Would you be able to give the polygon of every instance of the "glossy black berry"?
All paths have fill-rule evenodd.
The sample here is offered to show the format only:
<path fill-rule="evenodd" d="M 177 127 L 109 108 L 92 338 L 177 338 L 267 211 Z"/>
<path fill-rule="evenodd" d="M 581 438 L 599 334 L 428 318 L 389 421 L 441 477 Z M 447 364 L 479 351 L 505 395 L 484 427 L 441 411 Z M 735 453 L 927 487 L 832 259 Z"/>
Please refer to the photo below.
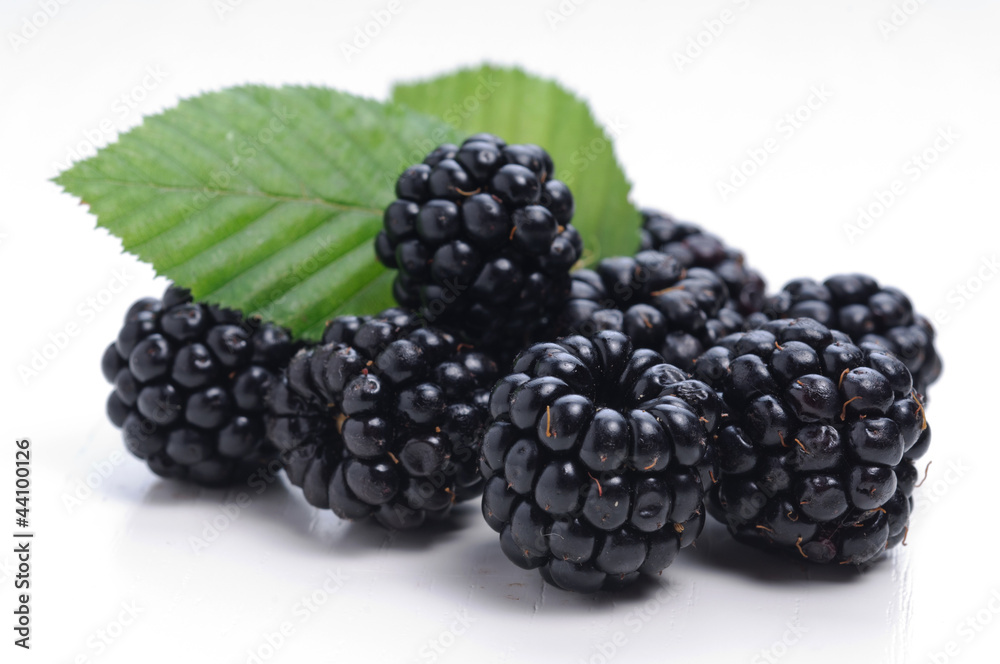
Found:
<path fill-rule="evenodd" d="M 692 223 L 680 221 L 667 214 L 653 210 L 643 210 L 640 250 L 653 250 L 672 256 L 684 268 L 698 267 L 710 269 L 726 284 L 730 300 L 729 308 L 743 315 L 749 315 L 762 311 L 765 301 L 766 284 L 760 273 L 748 267 L 741 252 L 724 244 L 721 239 L 705 231 L 700 227 Z"/>
<path fill-rule="evenodd" d="M 484 182 L 491 178 L 501 164 L 504 163 L 501 148 L 491 141 L 479 140 L 481 141 L 465 141 L 454 158 L 468 174 L 478 183 Z"/>
<path fill-rule="evenodd" d="M 720 473 L 709 493 L 711 510 L 740 541 L 819 563 L 867 563 L 905 538 L 916 480 L 914 461 L 925 453 L 931 437 L 922 406 L 903 361 L 881 349 L 863 350 L 846 333 L 830 330 L 814 319 L 772 320 L 756 331 L 729 335 L 697 360 L 694 375 L 717 388 L 725 404 L 724 426 L 715 439 L 714 449 Z M 818 285 L 805 281 L 798 285 L 805 292 L 814 292 Z"/>
<path fill-rule="evenodd" d="M 390 529 L 416 528 L 429 519 L 445 518 L 455 503 L 476 496 L 483 487 L 477 468 L 490 387 L 496 379 L 496 366 L 490 357 L 461 347 L 451 335 L 422 325 L 418 315 L 391 308 L 374 317 L 341 317 L 329 322 L 321 343 L 304 348 L 293 357 L 268 394 L 266 424 L 268 437 L 278 449 L 291 483 L 302 488 L 308 503 L 331 510 L 342 518 L 355 520 L 371 517 Z"/>
<path fill-rule="evenodd" d="M 888 352 L 901 360 L 912 377 L 913 385 L 917 392 L 926 396 L 927 388 L 939 378 L 942 368 L 941 360 L 934 343 L 935 332 L 929 320 L 914 311 L 911 301 L 904 293 L 895 288 L 883 287 L 872 277 L 861 274 L 844 274 L 831 277 L 821 283 L 810 279 L 794 279 L 765 303 L 765 312 L 772 318 L 808 317 L 848 335 L 861 350 L 870 354 L 877 351 Z M 902 388 L 903 373 L 883 366 L 890 374 L 885 377 L 894 383 L 894 388 Z"/>
<path fill-rule="evenodd" d="M 497 382 L 490 398 L 490 420 L 484 435 L 479 468 L 486 481 L 482 515 L 500 537 L 501 549 L 512 562 L 525 569 L 539 568 L 545 580 L 564 589 L 580 592 L 617 589 L 636 580 L 642 574 L 655 576 L 671 563 L 679 549 L 692 543 L 705 523 L 703 499 L 711 479 L 712 459 L 708 444 L 721 417 L 720 401 L 709 385 L 691 379 L 652 350 L 633 350 L 630 340 L 620 332 L 604 331 L 590 337 L 570 336 L 553 343 L 538 343 L 521 352 L 513 366 L 515 372 Z"/>
<path fill-rule="evenodd" d="M 723 337 L 744 328 L 744 317 L 731 307 L 727 285 L 716 273 L 704 268 L 687 268 L 674 256 L 646 249 L 633 257 L 613 257 L 602 259 L 594 269 L 574 271 L 570 297 L 563 305 L 558 320 L 558 329 L 564 334 L 593 334 L 604 329 L 621 332 L 629 336 L 636 347 L 651 349 L 661 354 L 667 362 L 687 370 L 692 368 L 694 360 Z"/>
<path fill-rule="evenodd" d="M 144 298 L 130 306 L 117 341 L 108 347 L 102 359 L 102 373 L 115 387 L 107 402 L 107 415 L 114 426 L 122 429 L 123 442 L 132 454 L 146 461 L 152 471 L 162 476 L 210 486 L 230 484 L 273 462 L 276 452 L 263 435 L 263 398 L 275 376 L 296 350 L 287 330 L 255 320 L 246 320 L 237 312 L 193 302 L 187 290 L 170 286 L 161 299 Z"/>
<path fill-rule="evenodd" d="M 527 344 L 552 333 L 553 318 L 571 290 L 569 272 L 583 254 L 581 237 L 571 223 L 574 209 L 573 197 L 567 185 L 555 179 L 552 160 L 542 148 L 532 145 L 508 145 L 496 136 L 476 133 L 460 146 L 444 145 L 434 150 L 423 163 L 405 170 L 396 183 L 397 199 L 384 210 L 384 228 L 375 241 L 375 253 L 382 264 L 398 271 L 392 290 L 400 306 L 418 309 L 428 323 L 454 332 L 459 339 L 508 360 Z"/>

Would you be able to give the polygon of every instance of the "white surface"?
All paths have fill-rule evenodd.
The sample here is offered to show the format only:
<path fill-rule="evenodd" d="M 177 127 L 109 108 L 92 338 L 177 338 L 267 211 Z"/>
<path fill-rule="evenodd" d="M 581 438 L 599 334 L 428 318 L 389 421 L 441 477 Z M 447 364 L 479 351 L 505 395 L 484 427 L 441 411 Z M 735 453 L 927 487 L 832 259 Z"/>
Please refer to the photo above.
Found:
<path fill-rule="evenodd" d="M 3 0 L 0 53 L 0 254 L 4 332 L 0 473 L 3 662 L 246 662 L 252 650 L 267 662 L 574 662 L 631 661 L 738 662 L 798 662 L 994 662 L 1000 645 L 1000 568 L 996 563 L 996 357 L 999 279 L 988 281 L 967 301 L 953 293 L 1000 251 L 996 206 L 1000 104 L 1000 5 L 986 1 L 896 2 L 918 10 L 885 39 L 878 26 L 894 12 L 890 0 L 827 3 L 782 1 L 638 2 L 562 1 L 576 11 L 552 31 L 544 11 L 559 8 L 558 1 L 486 3 L 401 1 L 401 12 L 350 64 L 339 47 L 386 2 L 211 0 L 68 2 L 16 53 L 8 37 L 46 2 Z M 181 97 L 230 84 L 308 82 L 384 97 L 392 82 L 485 60 L 520 64 L 559 78 L 589 98 L 600 117 L 622 127 L 617 146 L 639 203 L 661 207 L 710 227 L 744 250 L 775 287 L 795 276 L 863 270 L 910 292 L 921 311 L 951 316 L 939 329 L 946 370 L 928 411 L 935 434 L 930 472 L 906 546 L 867 572 L 791 567 L 731 543 L 715 528 L 650 587 L 615 597 L 579 597 L 542 587 L 539 577 L 505 562 L 491 532 L 470 505 L 456 528 L 430 538 L 338 523 L 284 487 L 274 487 L 226 518 L 221 506 L 239 496 L 191 490 L 156 481 L 137 460 L 121 457 L 117 434 L 102 416 L 106 391 L 97 363 L 130 301 L 163 288 L 78 206 L 48 182 L 71 148 L 102 127 L 126 128 Z M 34 636 L 30 653 L 11 646 L 13 439 L 29 435 L 34 445 Z M 898 177 L 906 191 L 865 234 L 850 243 L 842 227 Z M 722 201 L 716 182 L 770 138 L 778 149 L 736 194 Z M 24 384 L 16 369 L 70 322 L 81 329 L 38 376 Z M 726 8 L 733 19 L 691 65 L 679 71 L 673 57 Z M 917 181 L 904 168 L 948 126 L 959 137 Z M 815 85 L 832 94 L 794 133 L 779 122 L 809 98 Z M 96 465 L 121 460 L 78 506 L 65 504 Z M 90 304 L 123 269 L 128 288 L 95 311 Z M 198 556 L 190 543 L 215 519 L 223 530 Z M 119 99 L 142 84 L 148 68 L 159 69 L 164 79 L 135 94 L 135 110 Z M 267 645 L 285 622 L 292 626 L 276 651 Z M 140 613 L 133 622 L 120 607 L 133 602 Z M 217 7 L 228 1 L 235 9 L 219 17 Z M 301 603 L 315 592 L 315 611 Z"/>

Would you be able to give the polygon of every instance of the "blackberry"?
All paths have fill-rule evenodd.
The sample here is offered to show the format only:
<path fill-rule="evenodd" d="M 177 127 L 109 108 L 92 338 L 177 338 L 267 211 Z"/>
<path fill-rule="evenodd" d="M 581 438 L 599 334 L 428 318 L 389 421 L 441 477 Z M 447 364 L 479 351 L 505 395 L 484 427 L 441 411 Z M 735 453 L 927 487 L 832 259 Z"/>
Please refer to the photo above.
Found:
<path fill-rule="evenodd" d="M 398 305 L 418 310 L 428 323 L 457 332 L 463 341 L 509 351 L 511 355 L 537 337 L 545 335 L 551 312 L 569 294 L 569 270 L 582 255 L 582 239 L 571 222 L 575 205 L 569 187 L 554 178 L 554 165 L 548 153 L 537 145 L 509 145 L 494 135 L 476 134 L 458 146 L 446 144 L 434 149 L 423 162 L 404 171 L 396 183 L 397 199 L 384 210 L 384 228 L 376 239 L 376 255 L 385 266 L 398 270 L 393 289 Z"/>
<path fill-rule="evenodd" d="M 455 502 L 478 495 L 482 482 L 477 470 L 479 437 L 486 418 L 489 389 L 496 377 L 496 364 L 485 354 L 464 349 L 447 333 L 420 326 L 418 315 L 392 308 L 372 317 L 340 316 L 329 323 L 321 343 L 298 351 L 276 382 L 268 398 L 267 433 L 279 450 L 290 481 L 303 489 L 307 501 L 316 507 L 332 509 L 340 518 L 357 520 L 372 516 L 386 527 L 397 529 L 411 528 L 447 515 Z"/>
<path fill-rule="evenodd" d="M 561 334 L 592 334 L 603 329 L 626 333 L 637 348 L 647 348 L 659 352 L 668 363 L 690 371 L 694 359 L 726 335 L 742 330 L 746 323 L 743 316 L 731 306 L 728 288 L 719 274 L 705 268 L 686 268 L 676 257 L 645 249 L 633 257 L 620 256 L 602 259 L 594 270 L 585 269 L 574 271 L 570 296 L 562 308 L 557 328 Z"/>
<path fill-rule="evenodd" d="M 648 209 L 642 211 L 643 223 L 641 234 L 640 251 L 653 250 L 672 256 L 685 268 L 696 267 L 711 269 L 725 282 L 731 298 L 730 307 L 744 315 L 748 315 L 762 311 L 765 300 L 766 283 L 761 274 L 746 266 L 744 255 L 738 250 L 728 247 L 720 238 L 705 231 L 695 224 L 677 220 L 668 214 Z"/>
<path fill-rule="evenodd" d="M 519 355 L 510 374 L 495 385 L 490 402 L 490 423 L 484 434 L 480 467 L 486 481 L 482 506 L 486 522 L 500 534 L 501 549 L 513 563 L 525 569 L 539 568 L 546 581 L 567 590 L 582 592 L 616 589 L 635 581 L 641 574 L 657 575 L 671 563 L 680 549 L 694 542 L 704 524 L 703 498 L 711 473 L 707 442 L 722 412 L 716 393 L 648 349 L 633 350 L 630 340 L 619 332 L 603 331 L 590 338 L 578 335 L 566 337 L 557 342 L 535 344 Z"/>
<path fill-rule="evenodd" d="M 102 374 L 116 387 L 107 400 L 107 417 L 121 430 L 126 448 L 158 475 L 208 486 L 224 485 L 238 481 L 273 460 L 275 452 L 264 436 L 263 399 L 275 376 L 297 348 L 286 330 L 255 319 L 247 319 L 236 311 L 193 302 L 188 290 L 171 285 L 161 299 L 141 298 L 130 307 L 116 341 L 107 348 L 102 359 Z"/>
<path fill-rule="evenodd" d="M 720 473 L 709 493 L 710 510 L 740 541 L 819 563 L 866 563 L 906 538 L 916 471 L 913 462 L 926 452 L 932 435 L 906 365 L 894 355 L 879 348 L 862 348 L 841 331 L 832 331 L 811 318 L 775 320 L 757 330 L 728 336 L 698 359 L 694 376 L 719 389 L 725 405 L 724 420 L 714 445 Z"/>
<path fill-rule="evenodd" d="M 809 279 L 798 279 L 790 282 L 777 294 L 768 299 L 765 313 L 774 318 L 810 317 L 829 327 L 842 330 L 866 350 L 889 350 L 903 360 L 912 375 L 917 392 L 925 396 L 928 387 L 940 377 L 942 364 L 934 343 L 935 331 L 928 319 L 916 313 L 908 296 L 898 289 L 880 286 L 874 278 L 861 274 L 834 275 L 822 283 Z"/>

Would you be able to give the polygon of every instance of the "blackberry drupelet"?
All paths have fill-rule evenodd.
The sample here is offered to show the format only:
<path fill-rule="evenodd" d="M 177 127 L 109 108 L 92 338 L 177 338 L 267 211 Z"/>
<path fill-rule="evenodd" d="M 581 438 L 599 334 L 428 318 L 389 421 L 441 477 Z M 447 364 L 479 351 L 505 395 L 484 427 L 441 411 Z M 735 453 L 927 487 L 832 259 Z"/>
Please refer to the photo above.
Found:
<path fill-rule="evenodd" d="M 728 336 L 698 359 L 694 376 L 719 389 L 726 410 L 713 447 L 721 473 L 709 493 L 710 512 L 729 527 L 736 539 L 768 549 L 782 551 L 816 563 L 864 564 L 904 539 L 913 505 L 912 493 L 917 473 L 913 463 L 927 451 L 931 437 L 922 404 L 912 387 L 912 377 L 902 361 L 885 350 L 856 346 L 845 333 L 831 330 L 810 318 L 774 320 L 757 330 Z"/>
<path fill-rule="evenodd" d="M 928 387 L 940 377 L 942 364 L 934 344 L 935 332 L 929 320 L 915 312 L 907 295 L 895 288 L 881 287 L 874 278 L 861 274 L 846 274 L 831 277 L 822 283 L 809 279 L 798 279 L 790 282 L 777 294 L 768 299 L 765 313 L 774 318 L 810 317 L 829 327 L 843 331 L 866 350 L 887 349 L 903 360 L 912 375 L 917 392 L 925 396 Z"/>
<path fill-rule="evenodd" d="M 495 385 L 490 402 L 490 423 L 484 434 L 480 467 L 486 481 L 482 506 L 486 522 L 500 534 L 501 549 L 512 562 L 525 569 L 539 568 L 546 581 L 569 591 L 586 592 L 617 589 L 634 581 L 642 574 L 657 575 L 671 563 L 680 549 L 694 542 L 705 522 L 704 497 L 712 473 L 707 443 L 721 413 L 719 398 L 709 386 L 694 380 L 649 349 L 633 350 L 628 337 L 615 331 L 603 331 L 588 339 L 577 334 L 556 342 L 535 344 L 519 355 L 510 374 Z"/>
<path fill-rule="evenodd" d="M 742 330 L 746 324 L 743 316 L 731 306 L 728 288 L 720 276 L 707 268 L 686 268 L 676 257 L 646 249 L 633 257 L 620 256 L 602 259 L 593 270 L 586 269 L 574 271 L 570 298 L 563 306 L 557 321 L 557 329 L 560 334 L 591 334 L 601 330 L 619 331 L 628 335 L 636 348 L 647 348 L 659 352 L 668 363 L 690 371 L 694 359 L 726 335 Z"/>
<path fill-rule="evenodd" d="M 419 310 L 428 323 L 457 332 L 462 341 L 508 351 L 511 356 L 537 337 L 546 335 L 551 313 L 569 292 L 569 270 L 582 255 L 582 239 L 571 222 L 574 209 L 573 197 L 567 185 L 553 178 L 555 166 L 547 152 L 536 145 L 508 145 L 496 136 L 478 133 L 459 146 L 445 144 L 432 151 L 422 163 L 406 169 L 396 183 L 396 199 L 384 212 L 384 228 L 376 238 L 376 254 L 383 265 L 398 270 L 393 292 L 400 306 Z"/>
<path fill-rule="evenodd" d="M 746 266 L 743 253 L 727 246 L 720 238 L 707 232 L 695 224 L 678 220 L 667 214 L 653 210 L 643 210 L 640 251 L 653 250 L 675 257 L 684 268 L 697 267 L 711 269 L 725 282 L 731 299 L 730 306 L 745 316 L 762 311 L 765 300 L 766 282 L 760 273 Z"/>
<path fill-rule="evenodd" d="M 306 500 L 316 507 L 332 509 L 340 518 L 355 520 L 372 516 L 389 529 L 413 528 L 448 514 L 455 502 L 478 495 L 482 482 L 477 470 L 479 440 L 487 414 L 489 389 L 496 377 L 496 364 L 486 355 L 465 349 L 446 333 L 421 326 L 418 315 L 391 308 L 374 317 L 340 316 L 329 323 L 321 343 L 298 351 L 272 389 L 268 399 L 267 433 L 279 450 L 290 481 L 304 490 Z"/>
<path fill-rule="evenodd" d="M 155 474 L 208 486 L 217 486 L 239 481 L 274 459 L 275 451 L 266 441 L 263 418 L 264 397 L 272 381 L 297 348 L 286 329 L 244 318 L 239 312 L 193 302 L 188 291 L 171 285 L 161 299 L 143 298 L 130 306 L 117 340 L 108 347 L 102 359 L 102 374 L 116 387 L 107 400 L 107 417 L 121 430 L 126 447 L 135 456 L 144 460 Z"/>

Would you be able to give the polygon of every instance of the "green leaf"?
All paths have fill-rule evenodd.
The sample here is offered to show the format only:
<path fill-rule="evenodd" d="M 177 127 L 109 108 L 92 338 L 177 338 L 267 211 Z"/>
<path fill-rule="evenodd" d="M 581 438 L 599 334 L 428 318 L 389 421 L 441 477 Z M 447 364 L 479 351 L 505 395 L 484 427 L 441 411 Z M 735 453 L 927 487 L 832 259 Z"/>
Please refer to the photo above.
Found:
<path fill-rule="evenodd" d="M 516 69 L 483 66 L 416 83 L 396 85 L 392 100 L 442 118 L 465 135 L 480 132 L 494 133 L 513 143 L 536 143 L 548 150 L 556 166 L 556 176 L 571 187 L 577 203 L 573 222 L 582 235 L 586 248 L 586 263 L 592 263 L 602 256 L 634 253 L 638 244 L 639 213 L 629 201 L 630 184 L 613 153 L 613 140 L 597 122 L 586 103 L 554 81 L 540 78 Z"/>
<path fill-rule="evenodd" d="M 372 240 L 381 228 L 382 210 L 394 199 L 394 183 L 400 172 L 438 144 L 462 139 L 456 129 L 437 119 L 397 106 L 320 88 L 244 86 L 194 97 L 159 115 L 151 117 L 94 156 L 71 167 L 54 180 L 82 200 L 98 218 L 98 224 L 120 238 L 125 249 L 153 265 L 157 272 L 192 290 L 196 299 L 220 303 L 286 326 L 299 336 L 318 339 L 328 318 L 345 313 L 370 314 L 393 304 L 390 275 L 375 259 Z"/>

